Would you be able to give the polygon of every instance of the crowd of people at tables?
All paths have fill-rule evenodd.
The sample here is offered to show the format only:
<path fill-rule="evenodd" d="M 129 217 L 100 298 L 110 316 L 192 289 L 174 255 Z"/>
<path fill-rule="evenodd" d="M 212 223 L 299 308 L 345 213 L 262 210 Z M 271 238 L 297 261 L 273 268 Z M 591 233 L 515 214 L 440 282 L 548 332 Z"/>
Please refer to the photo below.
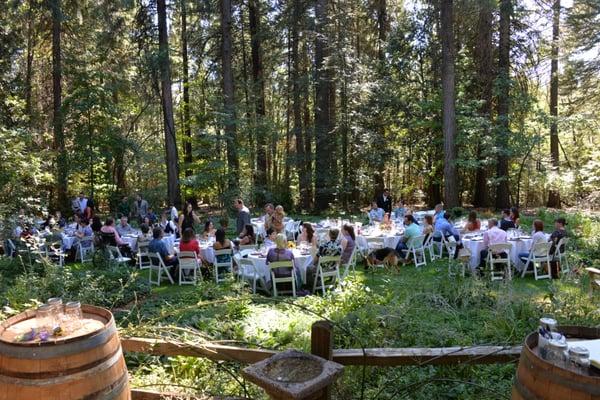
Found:
<path fill-rule="evenodd" d="M 257 243 L 257 234 L 250 220 L 250 211 L 241 198 L 234 200 L 233 205 L 237 212 L 234 240 L 226 238 L 229 218 L 221 218 L 218 230 L 211 219 L 202 222 L 191 203 L 187 203 L 181 213 L 172 205 L 166 207 L 158 217 L 148 202 L 138 194 L 130 205 L 129 197 L 123 197 L 117 207 L 118 223 L 111 215 L 103 222 L 94 212 L 94 202 L 81 193 L 72 202 L 73 216 L 70 222 L 66 221 L 59 211 L 45 219 L 39 228 L 47 232 L 59 229 L 69 229 L 77 240 L 92 237 L 109 238 L 111 244 L 119 247 L 125 256 L 132 256 L 132 250 L 122 238 L 127 235 L 138 235 L 138 242 L 148 242 L 148 251 L 160 254 L 166 265 L 176 269 L 178 264 L 177 255 L 171 253 L 162 239 L 165 234 L 180 236 L 179 251 L 193 251 L 207 268 L 209 263 L 202 258 L 199 240 L 212 242 L 214 250 L 234 249 L 239 246 L 253 245 Z M 469 212 L 465 225 L 459 230 L 451 220 L 450 214 L 439 204 L 435 206 L 433 215 L 425 215 L 420 224 L 401 200 L 393 204 L 387 188 L 371 205 L 368 215 L 370 222 L 386 223 L 393 219 L 403 221 L 404 232 L 396 248 L 385 247 L 374 250 L 368 255 L 366 268 L 371 264 L 395 265 L 408 262 L 407 255 L 411 240 L 424 234 L 426 240 L 433 234 L 432 240 L 440 242 L 442 235 L 457 242 L 455 258 L 462 247 L 461 234 L 481 231 L 481 223 L 475 211 Z M 309 288 L 320 256 L 340 256 L 342 264 L 348 262 L 356 246 L 356 236 L 353 225 L 342 225 L 341 232 L 334 228 L 329 231 L 329 239 L 319 245 L 312 223 L 304 222 L 295 242 L 309 247 L 315 264 L 307 269 L 307 284 Z M 274 261 L 294 260 L 294 253 L 289 249 L 285 228 L 285 212 L 283 206 L 269 203 L 264 206 L 264 213 L 260 219 L 264 225 L 263 246 L 269 249 L 266 258 L 267 263 Z M 518 208 L 503 210 L 501 220 L 487 219 L 487 229 L 483 233 L 480 270 L 484 267 L 489 245 L 507 242 L 507 230 L 521 227 Z M 26 224 L 22 209 L 14 232 L 15 236 L 26 239 L 38 233 L 33 224 Z M 554 247 L 566 234 L 564 217 L 555 220 L 555 229 L 549 239 Z M 533 224 L 532 245 L 542 240 L 546 241 L 543 222 L 536 219 Z M 139 231 L 130 225 L 129 220 L 137 220 Z M 530 256 L 528 252 L 519 254 L 519 258 L 525 260 Z M 275 271 L 276 275 L 290 273 L 283 271 Z M 218 257 L 219 262 L 228 261 L 224 259 Z M 202 227 L 198 233 L 197 226 Z M 498 254 L 500 258 L 506 254 Z"/>
<path fill-rule="evenodd" d="M 451 236 L 456 243 L 454 258 L 456 258 L 463 247 L 461 240 L 461 234 L 467 234 L 482 231 L 482 225 L 475 211 L 469 211 L 465 225 L 460 229 L 452 222 L 450 213 L 444 210 L 442 203 L 435 206 L 433 215 L 425 215 L 421 225 L 402 201 L 398 201 L 393 208 L 387 188 L 371 205 L 368 215 L 370 221 L 382 224 L 388 223 L 392 219 L 403 220 L 404 232 L 401 239 L 395 249 L 387 247 L 377 249 L 368 255 L 367 264 L 385 264 L 395 266 L 409 261 L 407 256 L 410 243 L 414 238 L 423 235 L 425 243 L 432 234 L 432 241 L 438 242 L 442 241 L 442 235 L 448 240 Z M 484 249 L 480 253 L 480 263 L 477 269 L 477 273 L 483 273 L 490 246 L 496 244 L 507 243 L 508 238 L 507 231 L 511 229 L 520 229 L 520 216 L 518 208 L 503 209 L 501 219 L 491 218 L 487 220 L 487 229 L 482 232 Z M 554 253 L 556 247 L 562 238 L 567 237 L 566 220 L 561 217 L 555 220 L 554 229 L 548 239 L 544 231 L 544 222 L 538 219 L 533 221 L 533 226 L 530 249 L 526 252 L 519 253 L 517 258 L 526 263 L 535 244 L 541 241 L 551 243 L 550 254 Z M 507 257 L 506 252 L 492 255 L 496 257 Z"/>

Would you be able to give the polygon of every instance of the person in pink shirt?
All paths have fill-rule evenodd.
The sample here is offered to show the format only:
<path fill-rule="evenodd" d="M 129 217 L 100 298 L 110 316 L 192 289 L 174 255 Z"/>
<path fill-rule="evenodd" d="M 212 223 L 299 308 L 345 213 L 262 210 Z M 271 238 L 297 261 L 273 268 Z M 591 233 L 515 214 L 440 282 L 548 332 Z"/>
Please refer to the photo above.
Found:
<path fill-rule="evenodd" d="M 488 249 L 490 245 L 498 244 L 503 243 L 507 243 L 507 232 L 501 229 L 497 225 L 497 220 L 492 218 L 488 220 L 488 229 L 483 235 L 483 239 L 484 249 L 480 253 L 480 260 L 479 269 L 482 270 L 485 268 L 486 261 L 488 254 Z M 508 256 L 505 252 L 496 255 L 496 256 L 504 258 Z"/>

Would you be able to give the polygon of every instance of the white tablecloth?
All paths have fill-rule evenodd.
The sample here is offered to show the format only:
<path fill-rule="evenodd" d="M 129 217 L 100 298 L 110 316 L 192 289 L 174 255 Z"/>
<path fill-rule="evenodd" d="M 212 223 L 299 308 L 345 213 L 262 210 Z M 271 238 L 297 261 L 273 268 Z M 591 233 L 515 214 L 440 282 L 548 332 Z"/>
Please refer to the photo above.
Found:
<path fill-rule="evenodd" d="M 200 247 L 201 255 L 202 259 L 206 261 L 211 264 L 215 262 L 215 253 L 214 248 L 210 245 L 201 245 Z"/>
<path fill-rule="evenodd" d="M 313 264 L 313 259 L 311 255 L 307 255 L 301 254 L 300 250 L 294 248 L 292 251 L 294 255 L 294 265 L 300 272 L 303 283 L 306 283 L 306 272 L 308 267 Z M 253 260 L 259 272 L 264 278 L 265 282 L 271 282 L 271 275 L 270 270 L 266 262 L 266 257 L 262 257 L 251 253 L 248 257 L 249 259 Z"/>
<path fill-rule="evenodd" d="M 510 257 L 512 262 L 518 269 L 522 268 L 523 264 L 517 255 L 520 253 L 528 252 L 532 244 L 532 238 L 519 238 L 521 239 L 509 240 L 508 241 L 512 246 Z M 482 239 L 476 240 L 477 239 L 464 238 L 462 241 L 464 247 L 469 249 L 471 252 L 470 267 L 474 268 L 478 266 L 480 262 L 480 253 L 484 248 L 483 241 Z"/>
<path fill-rule="evenodd" d="M 62 241 L 63 249 L 66 250 L 70 250 L 73 246 L 75 243 L 78 237 L 65 235 L 63 233 L 62 237 Z"/>
<path fill-rule="evenodd" d="M 395 249 L 402 237 L 402 233 L 401 235 L 400 232 L 396 232 L 392 233 L 385 233 L 378 235 L 370 235 L 366 234 L 364 235 L 360 235 L 356 237 L 356 242 L 359 249 L 367 249 L 368 245 L 367 239 L 374 238 L 383 238 L 384 242 L 384 247 L 387 247 Z"/>
<path fill-rule="evenodd" d="M 161 240 L 166 244 L 168 251 L 172 254 L 174 254 L 174 244 L 176 239 L 175 235 L 165 235 Z M 137 251 L 137 236 L 124 236 L 120 238 L 124 243 L 128 244 L 132 251 Z"/>

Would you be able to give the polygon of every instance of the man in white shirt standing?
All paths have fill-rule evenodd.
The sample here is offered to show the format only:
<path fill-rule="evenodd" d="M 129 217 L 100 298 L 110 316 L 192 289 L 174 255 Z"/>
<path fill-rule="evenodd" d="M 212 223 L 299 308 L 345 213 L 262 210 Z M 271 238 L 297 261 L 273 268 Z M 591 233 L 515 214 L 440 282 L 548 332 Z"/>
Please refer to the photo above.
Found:
<path fill-rule="evenodd" d="M 84 213 L 87 207 L 88 200 L 85 196 L 83 192 L 80 192 L 79 195 L 78 200 L 80 212 L 82 214 Z"/>

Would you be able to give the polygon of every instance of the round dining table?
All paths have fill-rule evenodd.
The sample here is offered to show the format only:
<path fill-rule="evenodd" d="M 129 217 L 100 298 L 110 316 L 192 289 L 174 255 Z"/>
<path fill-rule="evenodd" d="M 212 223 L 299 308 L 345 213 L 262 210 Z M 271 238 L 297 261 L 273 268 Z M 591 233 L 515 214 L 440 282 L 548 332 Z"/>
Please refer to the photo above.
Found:
<path fill-rule="evenodd" d="M 299 270 L 303 283 L 306 283 L 306 278 L 307 268 L 313 264 L 313 258 L 310 251 L 302 251 L 298 249 L 292 249 L 292 253 L 294 254 L 294 266 Z M 266 256 L 259 252 L 255 252 L 248 255 L 247 257 L 253 261 L 263 279 L 267 282 L 271 282 L 271 273 L 266 260 Z"/>

